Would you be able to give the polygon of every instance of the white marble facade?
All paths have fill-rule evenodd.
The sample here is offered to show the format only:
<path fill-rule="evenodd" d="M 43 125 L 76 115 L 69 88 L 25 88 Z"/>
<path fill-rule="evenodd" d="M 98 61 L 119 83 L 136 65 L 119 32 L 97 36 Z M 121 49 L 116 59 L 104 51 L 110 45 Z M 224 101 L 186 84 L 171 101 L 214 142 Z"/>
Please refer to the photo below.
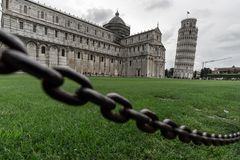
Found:
<path fill-rule="evenodd" d="M 181 21 L 181 27 L 179 30 L 178 34 L 178 38 L 176 54 L 174 71 L 174 75 L 172 75 L 176 78 L 191 79 L 193 78 L 195 56 L 197 43 L 198 32 L 198 28 L 196 27 L 197 19 L 193 18 L 188 18 Z"/>
<path fill-rule="evenodd" d="M 31 58 L 49 67 L 60 66 L 70 67 L 78 72 L 85 74 L 111 76 L 151 77 L 162 78 L 164 77 L 165 64 L 165 48 L 161 41 L 162 34 L 158 27 L 154 29 L 145 32 L 130 36 L 130 27 L 126 25 L 117 12 L 115 16 L 107 25 L 114 23 L 112 28 L 112 25 L 104 27 L 86 21 L 71 15 L 35 2 L 30 0 L 2 0 L 2 18 L 1 27 L 2 29 L 18 36 L 26 45 Z M 125 31 L 118 34 L 114 28 L 116 25 Z"/>

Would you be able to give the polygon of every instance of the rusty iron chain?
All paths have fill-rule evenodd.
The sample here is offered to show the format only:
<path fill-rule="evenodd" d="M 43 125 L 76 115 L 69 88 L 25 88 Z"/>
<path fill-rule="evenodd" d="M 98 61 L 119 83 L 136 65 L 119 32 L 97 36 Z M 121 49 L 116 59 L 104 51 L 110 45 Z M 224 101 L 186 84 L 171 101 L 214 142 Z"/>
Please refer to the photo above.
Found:
<path fill-rule="evenodd" d="M 217 146 L 231 144 L 240 141 L 240 132 L 229 134 L 210 134 L 205 132 L 201 132 L 197 130 L 192 130 L 184 125 L 180 126 L 171 120 L 167 119 L 160 121 L 158 116 L 153 112 L 147 109 L 144 109 L 139 112 L 133 109 L 132 104 L 125 98 L 116 93 L 107 94 L 106 96 L 93 89 L 93 86 L 87 77 L 68 68 L 56 67 L 52 68 L 52 69 L 42 65 L 35 61 L 29 58 L 25 44 L 17 37 L 0 29 L 0 42 L 1 42 L 8 47 L 0 51 L 0 74 L 9 74 L 21 70 L 41 80 L 43 89 L 46 93 L 48 95 L 54 99 L 74 106 L 82 106 L 88 102 L 92 102 L 100 107 L 101 114 L 107 119 L 116 123 L 125 123 L 131 120 L 135 121 L 138 128 L 142 131 L 148 133 L 154 133 L 159 130 L 160 130 L 163 136 L 168 139 L 174 139 L 178 137 L 181 142 L 186 143 L 192 142 L 196 145 L 200 145 L 202 144 L 208 146 L 212 145 Z M 64 76 L 76 82 L 81 86 L 74 94 L 66 92 L 60 88 L 64 82 Z M 113 111 L 118 103 L 122 107 L 118 113 Z"/>

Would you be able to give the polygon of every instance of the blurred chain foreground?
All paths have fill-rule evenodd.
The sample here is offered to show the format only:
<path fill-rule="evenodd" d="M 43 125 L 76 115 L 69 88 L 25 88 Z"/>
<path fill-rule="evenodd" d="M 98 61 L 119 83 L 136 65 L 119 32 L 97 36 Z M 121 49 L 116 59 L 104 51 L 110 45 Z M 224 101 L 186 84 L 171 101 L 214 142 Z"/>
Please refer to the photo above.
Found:
<path fill-rule="evenodd" d="M 192 142 L 196 145 L 200 145 L 203 144 L 207 146 L 213 145 L 216 146 L 231 144 L 240 141 L 240 132 L 222 135 L 223 134 L 210 134 L 205 132 L 201 132 L 197 130 L 192 130 L 184 125 L 180 126 L 168 119 L 161 121 L 155 113 L 147 109 L 139 111 L 134 110 L 130 102 L 125 98 L 115 93 L 110 93 L 105 96 L 93 89 L 93 86 L 87 77 L 68 68 L 55 67 L 53 68 L 48 68 L 29 58 L 24 43 L 20 39 L 15 36 L 0 30 L 0 41 L 8 47 L 0 51 L 0 74 L 10 74 L 20 70 L 25 72 L 37 78 L 42 81 L 43 90 L 52 98 L 67 104 L 75 106 L 81 106 L 89 102 L 91 102 L 99 106 L 102 114 L 105 118 L 116 123 L 125 123 L 131 120 L 136 121 L 136 125 L 141 131 L 149 133 L 154 133 L 159 130 L 164 137 L 168 139 L 174 139 L 178 137 L 184 143 L 188 143 Z M 78 83 L 81 87 L 77 89 L 74 94 L 69 93 L 61 89 L 64 82 L 64 76 Z M 122 107 L 118 113 L 115 113 L 116 104 L 120 104 Z"/>

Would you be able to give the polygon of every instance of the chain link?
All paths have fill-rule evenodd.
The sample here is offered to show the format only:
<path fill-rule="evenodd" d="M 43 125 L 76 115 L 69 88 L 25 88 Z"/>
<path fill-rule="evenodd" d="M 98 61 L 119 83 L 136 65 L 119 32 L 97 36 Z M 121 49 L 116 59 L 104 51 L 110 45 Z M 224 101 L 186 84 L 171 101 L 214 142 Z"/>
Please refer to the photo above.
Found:
<path fill-rule="evenodd" d="M 1 30 L 0 31 L 0 39 L 3 44 L 10 48 L 21 52 L 21 54 L 27 54 L 27 50 L 23 42 L 17 37 Z M 3 74 L 13 73 L 14 72 L 18 70 L 12 66 L 8 65 L 9 66 L 3 65 L 5 64 L 0 61 L 0 73 Z M 1 55 L 0 53 L 0 57 L 1 59 Z"/>
<path fill-rule="evenodd" d="M 156 114 L 148 109 L 144 109 L 139 112 L 133 109 L 132 104 L 124 97 L 116 93 L 110 93 L 105 96 L 94 89 L 91 83 L 87 77 L 74 71 L 72 69 L 60 67 L 49 68 L 40 64 L 29 57 L 24 43 L 17 37 L 4 31 L 0 30 L 0 41 L 9 48 L 0 51 L 0 74 L 9 74 L 21 70 L 41 80 L 43 89 L 48 95 L 54 99 L 67 104 L 75 106 L 81 106 L 89 102 L 91 102 L 99 106 L 102 115 L 107 119 L 116 123 L 125 123 L 130 120 L 134 120 L 138 128 L 142 131 L 148 133 L 154 133 L 160 130 L 163 136 L 168 139 L 174 139 L 178 137 L 181 142 L 186 143 L 192 142 L 196 145 L 200 145 L 202 144 L 208 146 L 212 145 L 216 146 L 225 145 L 237 142 L 240 140 L 240 132 L 238 132 L 226 135 L 216 134 L 210 134 L 205 132 L 201 132 L 197 130 L 192 130 L 186 126 L 180 126 L 170 119 L 166 119 L 161 122 Z M 80 85 L 76 92 L 72 94 L 60 88 L 64 83 L 64 78 L 68 78 Z M 118 104 L 122 105 L 121 109 L 117 113 L 114 110 Z"/>

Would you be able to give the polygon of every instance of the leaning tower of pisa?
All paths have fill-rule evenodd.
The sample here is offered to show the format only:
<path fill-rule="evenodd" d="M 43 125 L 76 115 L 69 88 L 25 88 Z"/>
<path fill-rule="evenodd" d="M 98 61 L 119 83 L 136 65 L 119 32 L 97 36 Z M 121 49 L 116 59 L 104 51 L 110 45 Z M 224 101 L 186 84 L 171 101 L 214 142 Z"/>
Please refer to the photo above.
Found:
<path fill-rule="evenodd" d="M 197 41 L 198 32 L 198 28 L 196 27 L 197 19 L 193 18 L 188 18 L 181 21 L 181 27 L 178 32 L 178 38 L 176 54 L 174 71 L 174 75 L 172 75 L 176 78 L 185 78 L 189 79 L 193 78 L 193 73 L 195 57 Z"/>

